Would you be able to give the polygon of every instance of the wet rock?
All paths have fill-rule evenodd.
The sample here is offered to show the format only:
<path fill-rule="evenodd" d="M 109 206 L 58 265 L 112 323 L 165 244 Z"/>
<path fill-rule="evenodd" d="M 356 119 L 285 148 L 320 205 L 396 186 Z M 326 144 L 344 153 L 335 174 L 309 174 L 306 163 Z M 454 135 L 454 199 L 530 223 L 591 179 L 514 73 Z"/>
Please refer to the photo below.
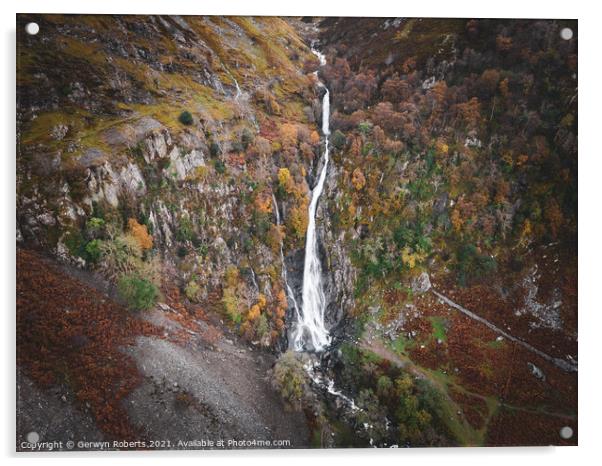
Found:
<path fill-rule="evenodd" d="M 128 194 L 137 197 L 146 194 L 146 184 L 138 166 L 134 163 L 130 163 L 121 169 L 119 178 L 121 186 L 127 195 Z"/>
<path fill-rule="evenodd" d="M 53 215 L 49 212 L 45 212 L 37 216 L 37 221 L 42 224 L 48 226 L 52 226 L 56 224 L 56 220 Z"/>
<path fill-rule="evenodd" d="M 423 81 L 422 85 L 422 89 L 426 90 L 430 89 L 435 86 L 436 82 L 436 80 L 435 76 L 432 76 L 427 79 Z"/>
<path fill-rule="evenodd" d="M 163 132 L 155 132 L 144 141 L 145 149 L 143 153 L 144 158 L 147 163 L 150 163 L 156 159 L 161 159 L 167 156 L 168 150 L 168 146 L 171 145 L 171 138 L 168 131 Z"/>
<path fill-rule="evenodd" d="M 531 316 L 535 320 L 529 323 L 531 328 L 548 328 L 556 330 L 562 329 L 563 325 L 563 321 L 561 315 L 561 309 L 562 303 L 560 289 L 554 289 L 551 296 L 546 302 L 542 302 L 538 299 L 539 287 L 539 282 L 541 275 L 536 264 L 527 273 L 521 283 L 521 285 L 525 291 L 523 306 L 515 311 L 515 315 L 520 316 L 527 314 Z"/>

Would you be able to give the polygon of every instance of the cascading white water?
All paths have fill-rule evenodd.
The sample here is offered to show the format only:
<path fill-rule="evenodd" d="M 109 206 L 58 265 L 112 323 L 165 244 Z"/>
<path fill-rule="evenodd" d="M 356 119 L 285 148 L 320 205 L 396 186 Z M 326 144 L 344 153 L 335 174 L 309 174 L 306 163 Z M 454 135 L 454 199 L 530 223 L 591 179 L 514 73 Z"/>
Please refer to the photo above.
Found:
<path fill-rule="evenodd" d="M 316 184 L 312 192 L 309 208 L 308 228 L 307 229 L 302 294 L 302 309 L 299 316 L 293 339 L 295 351 L 301 351 L 305 349 L 313 350 L 317 352 L 322 351 L 330 342 L 330 336 L 325 326 L 324 317 L 326 303 L 322 280 L 322 269 L 318 254 L 318 243 L 316 233 L 316 213 L 318 201 L 323 190 L 329 162 L 329 128 L 330 106 L 329 90 L 318 80 L 320 87 L 324 88 L 325 92 L 322 103 L 322 131 L 324 138 L 323 166 Z M 322 67 L 326 62 L 325 56 L 316 50 L 311 50 L 318 58 Z M 318 75 L 317 71 L 313 74 Z"/>
<path fill-rule="evenodd" d="M 324 315 L 326 304 L 322 281 L 322 271 L 318 253 L 318 243 L 316 233 L 316 214 L 318 201 L 323 190 L 327 173 L 329 161 L 329 140 L 330 96 L 329 91 L 323 83 L 318 78 L 318 83 L 325 91 L 322 104 L 322 131 L 324 138 L 323 166 L 311 196 L 306 242 L 302 294 L 302 308 L 298 306 L 295 295 L 288 282 L 286 268 L 281 244 L 280 252 L 282 261 L 283 277 L 289 298 L 292 300 L 297 315 L 297 324 L 292 338 L 294 351 L 312 350 L 316 352 L 322 352 L 330 343 L 330 337 L 324 322 Z M 319 372 L 319 363 L 315 360 L 304 364 L 304 369 L 313 383 L 317 386 L 325 389 L 327 393 L 343 401 L 353 414 L 362 410 L 355 404 L 354 400 L 335 388 L 335 382 Z M 321 67 L 326 64 L 325 56 L 313 48 L 312 51 L 319 59 Z M 276 200 L 273 195 L 273 200 L 275 208 L 277 224 L 280 225 L 280 217 Z M 364 422 L 364 430 L 371 427 Z M 313 75 L 318 76 L 317 70 Z M 371 438 L 370 445 L 374 444 Z"/>
<path fill-rule="evenodd" d="M 289 298 L 292 302 L 296 313 L 297 321 L 301 320 L 300 319 L 300 310 L 293 291 L 289 284 L 288 280 L 288 276 L 285 262 L 284 257 L 282 241 L 280 243 L 280 255 L 282 267 L 282 277 L 285 284 L 286 289 L 286 293 Z M 276 222 L 279 227 L 281 223 L 279 210 L 276 198 L 272 193 L 272 199 L 274 206 L 276 217 Z"/>

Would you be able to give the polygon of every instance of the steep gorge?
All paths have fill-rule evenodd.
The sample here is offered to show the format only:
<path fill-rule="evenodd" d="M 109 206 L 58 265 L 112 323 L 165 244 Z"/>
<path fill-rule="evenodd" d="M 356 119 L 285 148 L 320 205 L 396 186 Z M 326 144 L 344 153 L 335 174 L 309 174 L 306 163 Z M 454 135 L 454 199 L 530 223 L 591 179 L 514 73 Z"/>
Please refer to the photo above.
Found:
<path fill-rule="evenodd" d="M 176 431 L 210 435 L 290 435 L 294 446 L 447 445 L 559 443 L 558 428 L 576 419 L 576 378 L 459 313 L 429 291 L 431 286 L 492 323 L 576 369 L 576 294 L 574 242 L 576 231 L 576 145 L 574 88 L 576 68 L 574 42 L 557 44 L 558 23 L 473 20 L 209 17 L 21 15 L 18 27 L 36 19 L 43 33 L 35 38 L 19 32 L 18 72 L 17 244 L 31 261 L 56 260 L 79 278 L 88 273 L 107 284 L 103 290 L 122 310 L 159 328 L 127 336 L 126 360 L 140 371 L 124 399 L 132 422 L 148 436 L 165 428 L 164 419 L 148 414 L 159 404 L 166 419 L 185 413 Z M 80 375 L 63 353 L 39 368 L 29 353 L 49 335 L 37 326 L 33 345 L 22 349 L 21 369 L 39 385 L 71 391 L 75 406 L 91 404 L 91 418 L 104 418 L 102 402 L 69 382 Z M 270 385 L 280 390 L 287 405 L 302 409 L 304 415 L 263 416 L 269 403 L 285 412 Z M 82 326 L 67 332 L 86 348 L 90 327 Z M 23 304 L 17 314 L 25 326 L 38 312 Z M 224 384 L 228 405 L 219 408 L 219 385 Z M 527 426 L 520 439 L 507 431 L 519 425 Z M 103 436 L 116 435 L 105 422 Z M 320 54 L 308 46 L 319 39 Z M 556 75 L 555 84 L 539 77 Z M 517 138 L 511 122 L 520 122 Z"/>

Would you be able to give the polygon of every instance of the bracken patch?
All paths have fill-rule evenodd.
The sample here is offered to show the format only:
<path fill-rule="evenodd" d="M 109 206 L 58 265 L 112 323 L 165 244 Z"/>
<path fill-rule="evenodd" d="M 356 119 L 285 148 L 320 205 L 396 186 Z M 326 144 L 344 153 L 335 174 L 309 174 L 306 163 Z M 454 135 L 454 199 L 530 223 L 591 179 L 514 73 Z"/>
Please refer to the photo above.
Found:
<path fill-rule="evenodd" d="M 137 439 L 139 434 L 128 421 L 128 415 L 121 402 L 142 380 L 134 361 L 121 350 L 134 343 L 137 336 L 160 335 L 158 328 L 131 315 L 126 309 L 112 301 L 98 291 L 69 276 L 36 252 L 18 249 L 17 254 L 17 364 L 42 388 L 64 384 L 72 390 L 82 407 L 87 406 L 100 428 L 112 439 Z"/>

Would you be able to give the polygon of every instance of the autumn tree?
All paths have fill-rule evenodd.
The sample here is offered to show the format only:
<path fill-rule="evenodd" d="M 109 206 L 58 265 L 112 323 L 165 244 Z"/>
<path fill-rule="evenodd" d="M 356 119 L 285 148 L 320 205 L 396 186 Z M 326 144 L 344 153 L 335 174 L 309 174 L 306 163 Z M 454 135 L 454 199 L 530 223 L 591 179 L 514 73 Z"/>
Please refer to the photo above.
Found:
<path fill-rule="evenodd" d="M 467 102 L 455 105 L 461 117 L 469 129 L 472 129 L 476 128 L 480 120 L 481 115 L 480 112 L 481 105 L 477 97 L 473 97 Z"/>
<path fill-rule="evenodd" d="M 289 123 L 284 123 L 280 128 L 280 140 L 283 148 L 291 148 L 296 147 L 298 140 L 298 130 L 296 125 Z"/>
<path fill-rule="evenodd" d="M 285 237 L 284 226 L 281 225 L 271 224 L 270 228 L 267 235 L 267 242 L 271 249 L 275 253 L 279 253 L 280 248 Z"/>
<path fill-rule="evenodd" d="M 273 208 L 273 203 L 271 193 L 265 189 L 257 193 L 254 203 L 256 210 L 262 213 L 271 213 Z"/>
<path fill-rule="evenodd" d="M 129 231 L 136 240 L 143 251 L 146 250 L 152 249 L 153 245 L 153 241 L 152 236 L 148 233 L 147 226 L 139 224 L 137 220 L 131 217 L 128 221 L 128 227 Z"/>
<path fill-rule="evenodd" d="M 272 155 L 272 146 L 270 141 L 262 136 L 258 136 L 254 142 L 254 148 L 258 155 L 262 157 L 266 157 Z"/>
<path fill-rule="evenodd" d="M 366 184 L 366 180 L 363 173 L 359 167 L 353 171 L 351 180 L 354 187 L 357 191 L 360 191 Z"/>
<path fill-rule="evenodd" d="M 278 172 L 278 179 L 279 185 L 286 193 L 290 194 L 295 191 L 295 184 L 290 172 L 288 168 L 280 168 Z"/>
<path fill-rule="evenodd" d="M 489 96 L 495 92 L 498 86 L 500 79 L 500 72 L 495 69 L 486 69 L 482 74 L 479 80 L 479 84 L 485 96 Z"/>
<path fill-rule="evenodd" d="M 394 103 L 398 103 L 408 98 L 410 94 L 411 90 L 406 80 L 400 78 L 396 72 L 392 77 L 388 78 L 383 84 L 381 88 L 381 93 L 384 100 Z"/>
<path fill-rule="evenodd" d="M 291 229 L 294 235 L 298 239 L 304 239 L 307 228 L 309 219 L 308 216 L 308 203 L 306 198 L 297 205 L 292 208 L 289 215 L 290 219 L 290 223 Z"/>
<path fill-rule="evenodd" d="M 505 35 L 498 35 L 496 38 L 496 46 L 498 51 L 505 52 L 509 51 L 512 47 L 513 43 L 511 37 L 503 36 Z"/>
<path fill-rule="evenodd" d="M 302 144 L 301 142 L 299 149 L 304 158 L 308 160 L 312 160 L 314 156 L 314 152 L 312 147 L 309 143 L 304 142 Z"/>

